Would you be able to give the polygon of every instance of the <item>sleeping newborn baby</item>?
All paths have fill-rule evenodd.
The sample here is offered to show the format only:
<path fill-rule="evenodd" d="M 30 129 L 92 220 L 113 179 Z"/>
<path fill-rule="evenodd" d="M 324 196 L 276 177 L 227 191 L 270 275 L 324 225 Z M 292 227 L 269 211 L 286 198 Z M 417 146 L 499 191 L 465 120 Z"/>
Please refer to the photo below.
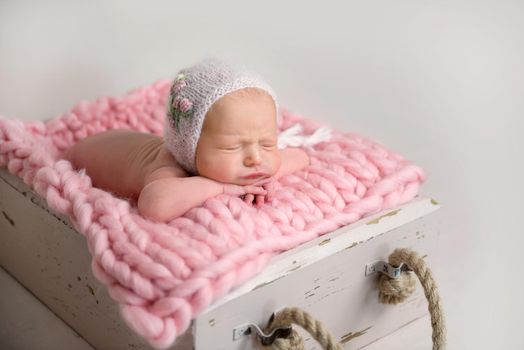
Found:
<path fill-rule="evenodd" d="M 84 169 L 91 179 L 94 186 L 111 192 L 119 196 L 136 200 L 140 215 L 155 221 L 169 221 L 200 205 L 207 199 L 220 194 L 225 194 L 242 197 L 244 201 L 258 207 L 271 200 L 274 180 L 305 167 L 310 163 L 307 154 L 298 148 L 287 148 L 281 151 L 277 146 L 277 114 L 278 106 L 272 89 L 257 76 L 247 71 L 235 69 L 219 60 L 204 61 L 180 72 L 172 85 L 168 99 L 166 125 L 164 138 L 150 134 L 124 130 L 112 130 L 85 138 L 66 151 L 64 157 L 70 161 L 76 169 Z"/>

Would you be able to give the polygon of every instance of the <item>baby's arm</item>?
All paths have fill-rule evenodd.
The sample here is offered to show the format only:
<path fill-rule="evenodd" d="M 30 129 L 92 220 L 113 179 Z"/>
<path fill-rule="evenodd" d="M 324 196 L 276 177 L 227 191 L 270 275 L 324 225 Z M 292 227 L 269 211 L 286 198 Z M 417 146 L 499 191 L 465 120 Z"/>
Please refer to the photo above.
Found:
<path fill-rule="evenodd" d="M 166 177 L 154 180 L 146 184 L 140 193 L 138 201 L 138 209 L 141 215 L 152 220 L 164 222 L 169 221 L 183 214 L 188 210 L 199 205 L 209 198 L 217 195 L 223 193 L 223 186 L 217 182 L 203 177 L 196 176 L 192 177 Z"/>
<path fill-rule="evenodd" d="M 309 165 L 309 157 L 306 152 L 299 148 L 287 148 L 281 151 L 281 165 L 276 174 L 263 184 L 263 188 L 267 191 L 267 195 L 259 195 L 247 194 L 243 200 L 247 203 L 254 203 L 258 208 L 265 203 L 263 202 L 271 202 L 274 194 L 274 180 L 278 179 L 294 172 L 300 170 Z"/>
<path fill-rule="evenodd" d="M 281 167 L 274 176 L 277 179 L 284 176 L 292 173 L 296 171 L 300 170 L 309 165 L 309 157 L 306 152 L 299 148 L 286 148 L 281 151 Z"/>
<path fill-rule="evenodd" d="M 163 222 L 169 221 L 184 214 L 187 210 L 199 206 L 207 199 L 223 193 L 237 196 L 249 193 L 263 195 L 267 193 L 262 187 L 256 186 L 240 186 L 229 184 L 223 184 L 207 178 L 199 176 L 183 177 L 176 177 L 169 174 L 169 169 L 162 169 L 164 174 L 147 179 L 145 185 L 140 194 L 138 201 L 138 210 L 141 215 L 152 220 Z"/>

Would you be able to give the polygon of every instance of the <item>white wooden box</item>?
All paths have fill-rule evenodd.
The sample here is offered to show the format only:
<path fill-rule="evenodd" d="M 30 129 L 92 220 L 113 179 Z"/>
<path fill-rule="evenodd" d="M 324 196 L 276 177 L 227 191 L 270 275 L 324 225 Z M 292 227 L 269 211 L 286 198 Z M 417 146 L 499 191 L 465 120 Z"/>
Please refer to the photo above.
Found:
<path fill-rule="evenodd" d="M 301 307 L 323 322 L 347 349 L 359 349 L 387 335 L 427 314 L 427 305 L 421 287 L 403 304 L 395 306 L 378 303 L 375 275 L 365 276 L 365 264 L 378 260 L 385 260 L 395 248 L 408 247 L 419 252 L 433 270 L 438 270 L 439 215 L 433 214 L 440 206 L 428 197 L 419 196 L 409 203 L 363 219 L 277 256 L 263 272 L 216 302 L 192 322 L 192 327 L 174 344 L 173 349 L 218 350 L 252 349 L 253 338 L 247 335 L 233 341 L 233 329 L 247 323 L 265 325 L 272 312 L 287 306 Z M 73 229 L 66 218 L 52 212 L 42 199 L 17 178 L 0 168 L 0 265 L 19 281 L 96 349 L 151 349 L 148 345 L 129 330 L 119 316 L 117 304 L 110 299 L 104 288 L 93 276 L 90 269 L 90 257 L 84 237 Z M 306 341 L 306 350 L 320 349 L 319 345 L 300 329 Z"/>

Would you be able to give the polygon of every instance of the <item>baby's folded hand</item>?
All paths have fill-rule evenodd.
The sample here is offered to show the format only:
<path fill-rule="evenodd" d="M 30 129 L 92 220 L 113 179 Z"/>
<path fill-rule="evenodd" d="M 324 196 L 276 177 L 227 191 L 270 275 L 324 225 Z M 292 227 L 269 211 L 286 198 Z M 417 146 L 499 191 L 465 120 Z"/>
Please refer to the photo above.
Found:
<path fill-rule="evenodd" d="M 224 184 L 224 194 L 235 196 L 240 196 L 246 204 L 254 205 L 258 208 L 262 206 L 266 202 L 271 202 L 273 198 L 274 192 L 274 177 L 269 177 L 261 180 L 251 185 L 247 185 L 243 186 L 232 184 Z"/>
<path fill-rule="evenodd" d="M 275 190 L 275 177 L 271 176 L 255 183 L 254 185 L 261 186 L 268 192 L 261 199 L 257 198 L 257 204 L 261 203 L 262 205 L 264 202 L 271 202 L 274 196 Z"/>
<path fill-rule="evenodd" d="M 243 186 L 232 184 L 224 184 L 224 189 L 223 193 L 226 194 L 234 196 L 241 196 L 250 194 L 253 195 L 265 195 L 268 193 L 267 192 L 263 187 L 254 185 L 249 185 Z"/>

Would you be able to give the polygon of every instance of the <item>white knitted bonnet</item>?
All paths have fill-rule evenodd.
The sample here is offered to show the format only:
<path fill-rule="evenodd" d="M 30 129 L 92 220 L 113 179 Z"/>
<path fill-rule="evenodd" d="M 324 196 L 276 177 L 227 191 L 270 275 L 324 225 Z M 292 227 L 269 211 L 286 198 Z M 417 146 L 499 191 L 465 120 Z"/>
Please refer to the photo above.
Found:
<path fill-rule="evenodd" d="M 278 107 L 275 95 L 270 86 L 255 74 L 244 69 L 236 69 L 218 59 L 207 59 L 191 67 L 181 70 L 174 81 L 167 100 L 167 116 L 164 136 L 166 146 L 180 165 L 187 171 L 193 174 L 197 174 L 195 159 L 196 148 L 201 132 L 206 113 L 214 103 L 226 94 L 248 87 L 261 89 L 270 95 L 273 99 L 278 113 Z"/>

